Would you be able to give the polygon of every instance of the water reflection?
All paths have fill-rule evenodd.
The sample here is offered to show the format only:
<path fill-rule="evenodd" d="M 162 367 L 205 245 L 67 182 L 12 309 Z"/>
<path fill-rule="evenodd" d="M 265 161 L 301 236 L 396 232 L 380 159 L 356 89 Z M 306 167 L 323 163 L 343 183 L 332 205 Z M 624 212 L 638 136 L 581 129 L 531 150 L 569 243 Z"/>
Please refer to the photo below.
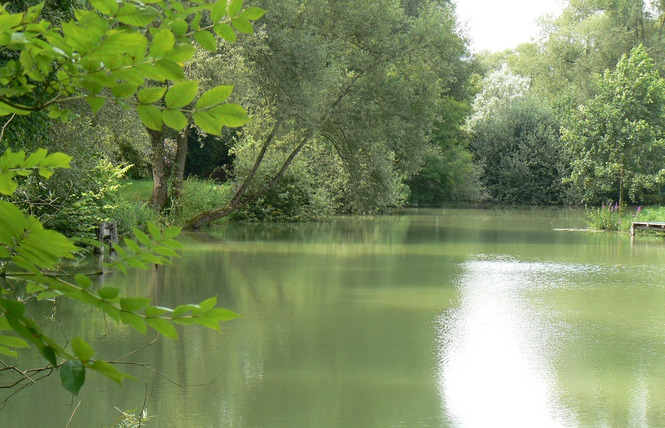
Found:
<path fill-rule="evenodd" d="M 512 259 L 474 260 L 464 264 L 464 272 L 459 284 L 461 292 L 460 306 L 441 316 L 439 328 L 439 388 L 445 411 L 454 426 L 473 427 L 501 426 L 550 427 L 576 426 L 574 419 L 558 401 L 556 378 L 553 373 L 552 359 L 556 356 L 556 339 L 561 333 L 557 325 L 544 317 L 525 297 L 533 288 L 548 287 L 553 273 L 561 270 L 562 266 L 542 263 L 521 263 Z"/>

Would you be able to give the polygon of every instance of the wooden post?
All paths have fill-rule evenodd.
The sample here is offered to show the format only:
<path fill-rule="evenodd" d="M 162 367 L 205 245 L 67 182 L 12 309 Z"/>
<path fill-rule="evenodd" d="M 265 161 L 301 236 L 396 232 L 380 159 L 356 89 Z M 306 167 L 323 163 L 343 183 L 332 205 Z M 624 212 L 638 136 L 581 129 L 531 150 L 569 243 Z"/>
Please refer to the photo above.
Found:
<path fill-rule="evenodd" d="M 99 226 L 98 235 L 98 240 L 103 244 L 108 243 L 113 252 L 114 245 L 118 243 L 117 222 L 101 222 Z M 105 247 L 102 245 L 98 251 L 103 255 Z"/>

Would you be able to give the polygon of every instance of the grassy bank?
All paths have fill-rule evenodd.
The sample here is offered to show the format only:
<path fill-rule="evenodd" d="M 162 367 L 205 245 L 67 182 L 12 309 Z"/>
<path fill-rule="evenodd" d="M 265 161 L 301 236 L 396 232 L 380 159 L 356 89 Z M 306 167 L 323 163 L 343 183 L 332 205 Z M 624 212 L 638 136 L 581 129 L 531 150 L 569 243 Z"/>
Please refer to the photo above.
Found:
<path fill-rule="evenodd" d="M 159 222 L 171 225 L 182 225 L 188 219 L 201 212 L 221 207 L 228 201 L 231 195 L 231 187 L 227 184 L 221 184 L 210 181 L 197 179 L 188 179 L 184 181 L 181 199 L 176 207 L 170 200 L 166 209 L 161 215 L 154 213 L 148 204 L 151 197 L 153 183 L 149 180 L 121 180 L 121 187 L 120 194 L 125 203 L 126 210 L 120 213 L 122 218 L 117 220 L 128 223 L 129 227 L 140 227 L 148 221 Z"/>
<path fill-rule="evenodd" d="M 619 231 L 626 232 L 630 230 L 631 223 L 637 221 L 665 222 L 665 207 L 661 206 L 644 207 L 640 206 L 636 207 L 626 207 L 620 208 L 617 204 L 598 207 L 586 209 L 587 224 L 589 228 L 596 230 Z"/>

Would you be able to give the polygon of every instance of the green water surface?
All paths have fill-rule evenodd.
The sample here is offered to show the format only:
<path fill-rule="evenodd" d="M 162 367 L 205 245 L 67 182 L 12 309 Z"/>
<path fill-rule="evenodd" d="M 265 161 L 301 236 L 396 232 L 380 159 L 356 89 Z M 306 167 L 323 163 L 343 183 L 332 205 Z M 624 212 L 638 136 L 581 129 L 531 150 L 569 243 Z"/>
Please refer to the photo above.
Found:
<path fill-rule="evenodd" d="M 198 327 L 181 329 L 179 342 L 163 339 L 121 360 L 125 363 L 144 363 L 164 376 L 134 364 L 120 366 L 138 378 L 122 387 L 91 373 L 80 395 L 74 398 L 61 388 L 56 374 L 10 398 L 0 413 L 0 427 L 65 427 L 79 402 L 69 427 L 109 427 L 122 411 L 146 406 L 151 418 L 146 427 L 622 427 L 665 426 L 665 242 L 660 238 L 599 233 L 574 230 L 585 226 L 580 210 L 448 210 L 411 211 L 399 216 L 356 219 L 342 218 L 314 224 L 229 225 L 204 232 L 183 234 L 183 256 L 170 267 L 104 277 L 99 281 L 121 287 L 131 295 L 149 295 L 162 305 L 199 301 L 216 294 L 221 305 L 242 314 L 242 318 L 222 324 L 222 334 Z M 66 328 L 94 343 L 99 354 L 112 361 L 153 340 L 154 334 L 143 336 L 127 327 L 108 324 L 100 314 L 58 304 Z M 43 363 L 36 357 L 28 357 L 21 367 Z M 14 391 L 0 391 L 2 399 Z"/>

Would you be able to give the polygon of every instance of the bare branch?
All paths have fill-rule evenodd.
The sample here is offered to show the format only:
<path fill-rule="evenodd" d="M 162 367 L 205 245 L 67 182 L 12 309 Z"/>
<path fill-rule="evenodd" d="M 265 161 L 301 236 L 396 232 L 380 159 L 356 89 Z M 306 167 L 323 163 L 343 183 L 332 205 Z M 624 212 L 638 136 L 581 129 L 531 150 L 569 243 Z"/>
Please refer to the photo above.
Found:
<path fill-rule="evenodd" d="M 16 115 L 16 113 L 13 113 L 11 116 L 3 126 L 0 132 L 0 143 L 2 143 L 6 127 L 7 127 L 14 118 Z"/>
<path fill-rule="evenodd" d="M 81 403 L 81 401 L 79 401 L 77 405 L 71 415 L 67 423 L 65 428 L 68 428 L 73 418 L 79 407 Z"/>

